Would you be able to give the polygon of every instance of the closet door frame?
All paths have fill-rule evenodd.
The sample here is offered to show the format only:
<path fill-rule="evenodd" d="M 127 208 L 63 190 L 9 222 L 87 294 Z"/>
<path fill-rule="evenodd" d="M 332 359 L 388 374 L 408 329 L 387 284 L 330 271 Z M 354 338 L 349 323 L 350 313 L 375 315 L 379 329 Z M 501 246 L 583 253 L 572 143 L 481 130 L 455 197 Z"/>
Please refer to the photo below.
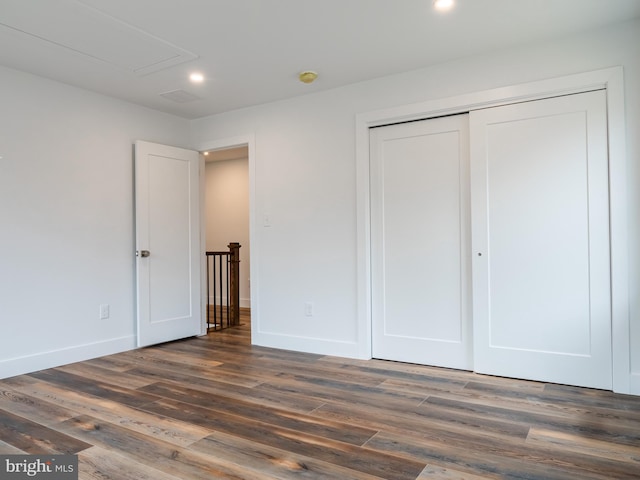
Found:
<path fill-rule="evenodd" d="M 478 109 L 601 89 L 605 89 L 607 93 L 607 118 L 609 130 L 609 168 L 611 256 L 612 334 L 613 392 L 640 394 L 640 375 L 633 375 L 630 369 L 630 337 L 628 275 L 627 204 L 626 165 L 626 136 L 625 132 L 623 70 L 621 66 L 495 89 L 359 114 L 356 118 L 357 218 L 357 257 L 358 351 L 360 358 L 371 358 L 372 347 L 371 272 L 370 173 L 369 128 L 466 112 Z"/>

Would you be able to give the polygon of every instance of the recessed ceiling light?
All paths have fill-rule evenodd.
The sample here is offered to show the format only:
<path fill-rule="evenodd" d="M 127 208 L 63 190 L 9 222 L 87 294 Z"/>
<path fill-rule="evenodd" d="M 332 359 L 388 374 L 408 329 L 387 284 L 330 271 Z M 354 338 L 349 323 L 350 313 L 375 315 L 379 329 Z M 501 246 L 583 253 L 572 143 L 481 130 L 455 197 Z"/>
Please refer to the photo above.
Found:
<path fill-rule="evenodd" d="M 451 9 L 454 5 L 454 0 L 434 0 L 433 4 L 435 9 L 441 11 L 446 11 Z"/>
<path fill-rule="evenodd" d="M 204 76 L 203 74 L 198 72 L 193 72 L 195 73 L 191 73 L 189 77 L 190 81 L 194 83 L 202 83 L 204 80 Z"/>
<path fill-rule="evenodd" d="M 210 155 L 209 154 L 208 150 L 207 152 L 206 150 L 203 154 L 206 156 Z"/>

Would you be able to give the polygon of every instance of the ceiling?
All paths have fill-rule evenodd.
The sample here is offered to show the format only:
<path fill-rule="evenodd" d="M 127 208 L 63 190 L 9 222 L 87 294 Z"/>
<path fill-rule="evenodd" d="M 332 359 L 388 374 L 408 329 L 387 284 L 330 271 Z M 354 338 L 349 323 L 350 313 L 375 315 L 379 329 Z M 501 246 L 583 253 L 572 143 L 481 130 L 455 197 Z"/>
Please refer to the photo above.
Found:
<path fill-rule="evenodd" d="M 234 147 L 230 148 L 218 149 L 211 150 L 204 152 L 205 158 L 206 163 L 221 161 L 237 160 L 248 159 L 248 146 L 241 146 L 239 147 Z"/>
<path fill-rule="evenodd" d="M 446 14 L 433 10 L 432 0 L 0 0 L 0 64 L 187 118 L 195 118 L 315 92 L 495 50 L 551 39 L 640 17 L 640 0 L 458 0 L 454 9 Z M 299 71 L 313 69 L 320 75 L 312 85 L 298 82 Z M 204 73 L 205 81 L 197 85 L 189 83 L 188 75 L 195 70 Z"/>

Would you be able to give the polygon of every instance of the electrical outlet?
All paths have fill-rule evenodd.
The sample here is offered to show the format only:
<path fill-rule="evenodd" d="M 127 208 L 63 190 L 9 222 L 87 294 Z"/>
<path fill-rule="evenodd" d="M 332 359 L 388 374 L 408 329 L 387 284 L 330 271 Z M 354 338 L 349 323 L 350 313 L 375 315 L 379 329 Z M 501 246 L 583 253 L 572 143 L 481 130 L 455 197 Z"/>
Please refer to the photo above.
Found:
<path fill-rule="evenodd" d="M 99 308 L 99 312 L 100 318 L 101 320 L 106 319 L 108 319 L 110 315 L 110 306 L 107 304 L 101 304 Z"/>
<path fill-rule="evenodd" d="M 313 303 L 311 302 L 306 302 L 304 307 L 305 315 L 306 316 L 310 317 L 313 316 Z"/>

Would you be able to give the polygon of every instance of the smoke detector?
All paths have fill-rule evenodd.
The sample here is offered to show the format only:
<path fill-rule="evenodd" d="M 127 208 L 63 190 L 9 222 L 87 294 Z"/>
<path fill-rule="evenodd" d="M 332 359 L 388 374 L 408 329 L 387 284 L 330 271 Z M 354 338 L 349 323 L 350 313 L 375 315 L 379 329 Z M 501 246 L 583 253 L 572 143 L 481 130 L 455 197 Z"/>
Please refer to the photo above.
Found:
<path fill-rule="evenodd" d="M 301 71 L 299 75 L 299 79 L 302 83 L 309 84 L 315 81 L 318 76 L 317 72 L 311 71 Z"/>

